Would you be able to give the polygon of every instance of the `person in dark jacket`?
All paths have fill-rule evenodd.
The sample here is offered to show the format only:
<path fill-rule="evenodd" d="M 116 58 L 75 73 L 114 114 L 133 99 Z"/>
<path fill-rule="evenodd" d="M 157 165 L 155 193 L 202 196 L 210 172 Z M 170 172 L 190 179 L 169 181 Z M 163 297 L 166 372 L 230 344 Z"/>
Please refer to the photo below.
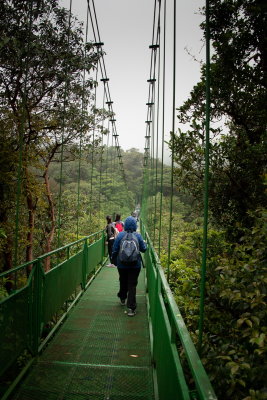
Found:
<path fill-rule="evenodd" d="M 112 250 L 115 238 L 115 229 L 114 225 L 110 216 L 107 216 L 106 218 L 107 222 L 106 231 L 107 237 L 106 235 L 108 246 L 108 252 L 111 262 L 112 254 Z M 111 263 L 110 266 L 112 265 Z"/>
<path fill-rule="evenodd" d="M 112 262 L 117 266 L 119 274 L 120 285 L 120 289 L 117 295 L 120 299 L 123 306 L 126 302 L 128 309 L 128 316 L 134 316 L 136 313 L 136 287 L 138 282 L 138 278 L 141 268 L 141 256 L 139 252 L 137 261 L 131 266 L 123 264 L 120 260 L 118 256 L 119 254 L 121 241 L 128 232 L 134 233 L 134 235 L 138 241 L 139 247 L 139 251 L 145 252 L 147 248 L 146 244 L 142 237 L 140 233 L 136 233 L 137 225 L 136 221 L 134 217 L 130 216 L 131 217 L 127 217 L 124 223 L 124 231 L 119 233 L 115 240 L 113 247 L 112 256 Z"/>

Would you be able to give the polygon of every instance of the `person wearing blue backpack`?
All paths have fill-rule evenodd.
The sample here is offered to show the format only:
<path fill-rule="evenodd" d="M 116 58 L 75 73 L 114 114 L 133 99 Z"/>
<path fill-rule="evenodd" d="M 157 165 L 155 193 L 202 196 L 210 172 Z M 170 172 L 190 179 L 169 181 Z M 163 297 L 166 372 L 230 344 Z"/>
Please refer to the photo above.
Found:
<path fill-rule="evenodd" d="M 114 242 L 112 253 L 112 262 L 117 266 L 119 275 L 120 285 L 120 289 L 117 295 L 120 299 L 122 305 L 127 305 L 128 311 L 128 316 L 134 316 L 136 313 L 136 289 L 138 281 L 138 277 L 141 269 L 141 256 L 140 252 L 145 252 L 147 248 L 146 244 L 141 235 L 142 234 L 136 232 L 137 226 L 136 219 L 131 216 L 126 218 L 124 225 L 124 231 L 119 233 Z"/>

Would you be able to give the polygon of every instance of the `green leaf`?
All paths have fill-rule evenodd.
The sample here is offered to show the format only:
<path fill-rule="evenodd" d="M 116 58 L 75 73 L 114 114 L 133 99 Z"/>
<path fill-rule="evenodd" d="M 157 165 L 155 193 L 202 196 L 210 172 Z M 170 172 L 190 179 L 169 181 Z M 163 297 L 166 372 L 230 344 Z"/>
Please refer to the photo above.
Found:
<path fill-rule="evenodd" d="M 251 368 L 249 364 L 247 363 L 243 363 L 242 362 L 241 367 L 245 369 L 250 369 Z"/>
<path fill-rule="evenodd" d="M 247 319 L 246 318 L 245 323 L 250 327 L 254 326 L 253 325 L 251 320 Z"/>
<path fill-rule="evenodd" d="M 243 318 L 241 318 L 237 320 L 237 326 L 239 327 L 244 323 L 245 319 Z"/>
<path fill-rule="evenodd" d="M 239 367 L 240 366 L 236 364 L 235 366 L 231 367 L 231 373 L 232 375 L 236 374 L 237 370 L 238 372 Z"/>
<path fill-rule="evenodd" d="M 244 380 L 240 379 L 237 380 L 237 381 L 241 386 L 246 387 L 246 384 Z"/>
<path fill-rule="evenodd" d="M 258 317 L 254 316 L 251 317 L 251 318 L 259 327 L 260 321 L 260 319 Z"/>

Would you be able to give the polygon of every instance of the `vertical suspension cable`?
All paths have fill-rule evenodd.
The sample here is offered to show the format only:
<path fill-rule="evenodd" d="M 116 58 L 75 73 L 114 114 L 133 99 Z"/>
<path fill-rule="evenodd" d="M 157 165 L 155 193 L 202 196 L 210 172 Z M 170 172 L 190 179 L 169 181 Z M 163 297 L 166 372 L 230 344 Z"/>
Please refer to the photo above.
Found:
<path fill-rule="evenodd" d="M 162 94 L 162 142 L 161 163 L 161 167 L 160 198 L 159 229 L 159 233 L 158 252 L 160 258 L 161 250 L 161 240 L 162 220 L 162 216 L 163 194 L 163 183 L 164 161 L 164 150 L 165 128 L 165 91 L 166 69 L 166 0 L 164 0 L 164 14 L 163 18 L 164 20 L 163 25 L 164 23 L 163 44 L 163 73 L 162 71 L 163 76 L 162 81 L 163 79 Z"/>
<path fill-rule="evenodd" d="M 100 34 L 97 19 L 95 7 L 94 0 L 91 0 L 93 8 L 93 11 L 95 19 L 97 34 L 100 42 Z M 103 67 L 100 62 L 100 67 L 102 74 L 102 76 L 107 76 L 106 72 L 105 61 L 104 63 L 104 59 L 102 56 L 102 61 Z M 125 184 L 125 185 L 128 190 L 128 184 L 125 178 L 124 169 L 123 171 L 122 163 L 122 159 L 120 164 L 122 168 L 119 168 L 119 171 L 123 173 L 121 174 Z M 119 151 L 119 145 L 118 145 L 115 148 L 116 148 L 119 159 L 121 157 Z M 110 96 L 108 84 L 107 87 L 107 96 L 110 100 L 111 97 Z M 116 132 L 116 136 L 115 138 L 118 144 L 118 134 Z M 90 1 L 88 0 L 87 0 L 88 2 Z M 114 128 L 115 130 L 115 125 Z"/>
<path fill-rule="evenodd" d="M 174 170 L 174 145 L 175 123 L 175 98 L 176 92 L 175 88 L 176 84 L 176 0 L 174 0 L 174 16 L 173 25 L 174 23 L 173 30 L 173 94 L 172 117 L 172 123 L 171 146 L 172 155 L 171 160 L 171 187 L 170 206 L 169 229 L 168 252 L 167 275 L 167 279 L 169 283 L 170 271 L 170 257 L 171 249 L 172 229 L 172 225 L 173 203 L 173 190 L 174 180 L 173 176 Z"/>
<path fill-rule="evenodd" d="M 79 149 L 79 157 L 78 174 L 78 178 L 77 199 L 77 225 L 76 236 L 78 240 L 79 232 L 79 222 L 80 202 L 80 190 L 81 170 L 81 163 L 82 143 L 82 134 L 80 134 Z M 86 28 L 85 40 L 84 51 L 84 57 L 86 57 L 86 47 L 88 36 L 88 4 L 87 7 Z M 84 101 L 85 81 L 85 67 L 84 65 L 83 76 L 83 85 L 82 106 L 82 117 L 84 114 Z"/>
<path fill-rule="evenodd" d="M 150 78 L 151 84 L 151 99 L 153 106 L 149 108 L 151 124 L 149 124 L 150 134 L 151 138 L 150 143 L 150 193 L 149 202 L 150 226 L 151 230 L 150 232 L 152 238 L 152 230 L 154 225 L 155 219 L 155 215 L 153 215 L 154 208 L 153 207 L 154 180 L 154 173 L 155 151 L 155 84 L 156 80 L 155 76 L 156 66 L 156 48 L 153 48 L 152 53 L 152 57 L 153 61 L 151 74 L 152 78 Z"/>
<path fill-rule="evenodd" d="M 60 247 L 61 222 L 61 208 L 62 192 L 62 188 L 63 166 L 63 154 L 64 148 L 65 126 L 65 117 L 66 107 L 67 91 L 67 87 L 68 85 L 66 80 L 65 83 L 64 91 L 63 110 L 63 119 L 62 130 L 61 143 L 60 164 L 60 179 L 59 192 L 59 196 L 58 201 L 59 199 L 58 212 L 58 247 Z M 72 4 L 72 0 L 70 0 L 69 13 L 68 30 L 67 45 L 68 50 L 69 48 L 70 34 L 71 18 Z M 67 78 L 67 68 L 66 66 L 65 74 L 65 78 Z"/>
<path fill-rule="evenodd" d="M 112 174 L 112 187 L 114 191 L 115 170 L 115 139 L 114 134 L 115 136 L 114 128 L 114 124 L 112 121 L 112 144 L 111 163 L 111 169 L 113 173 Z"/>
<path fill-rule="evenodd" d="M 150 211 L 151 205 L 151 195 L 152 191 L 151 184 L 152 160 L 151 154 L 153 143 L 153 126 L 151 131 L 151 124 L 153 120 L 154 96 L 154 83 L 153 79 L 156 77 L 153 77 L 153 59 L 154 51 L 153 49 L 151 54 L 150 69 L 150 79 L 148 80 L 149 84 L 148 105 L 147 118 L 146 139 L 145 155 L 146 153 L 146 161 L 145 161 L 147 173 L 146 172 L 147 178 L 146 183 L 149 187 L 149 192 L 150 196 L 146 201 L 146 207 L 147 205 Z M 154 42 L 155 29 L 156 21 L 156 12 L 157 0 L 154 1 L 153 23 L 152 40 L 152 45 Z M 151 224 L 152 212 L 149 212 L 149 218 L 144 218 L 150 227 Z"/>
<path fill-rule="evenodd" d="M 157 28 L 155 34 L 155 39 L 153 39 L 153 45 L 154 49 L 153 54 L 154 58 L 153 69 L 153 100 L 152 100 L 154 104 L 153 108 L 152 123 L 152 152 L 151 157 L 152 161 L 151 166 L 151 178 L 152 182 L 151 197 L 151 214 L 152 220 L 151 231 L 151 235 L 153 238 L 153 244 L 155 241 L 156 214 L 155 203 L 156 205 L 157 183 L 157 171 L 155 167 L 157 164 L 157 158 L 158 146 L 157 142 L 158 138 L 158 103 L 156 109 L 156 74 L 157 61 L 158 63 L 158 70 L 160 67 L 158 56 L 158 52 L 160 33 L 160 22 L 161 4 L 161 0 L 158 0 L 158 15 Z M 155 132 L 155 125 L 156 127 L 156 135 Z M 154 201 L 152 200 L 154 195 Z M 159 79 L 158 84 L 159 86 Z M 158 95 L 157 98 L 158 101 Z"/>
<path fill-rule="evenodd" d="M 155 178 L 155 194 L 154 203 L 155 207 L 154 212 L 154 218 L 153 237 L 153 241 L 155 247 L 155 243 L 156 239 L 155 237 L 156 233 L 156 228 L 157 206 L 157 200 L 158 178 L 158 158 L 159 126 L 159 116 L 160 94 L 160 71 L 161 73 L 160 67 L 161 59 L 160 54 L 161 56 L 160 47 L 160 40 L 161 28 L 160 24 L 161 8 L 161 0 L 159 0 L 159 8 L 158 29 L 158 33 L 157 44 L 159 45 L 158 54 L 158 74 L 157 81 L 158 79 L 157 96 L 157 109 L 156 113 L 157 117 L 156 126 L 157 127 L 156 132 L 156 159 L 155 163 L 156 167 Z"/>
<path fill-rule="evenodd" d="M 103 155 L 103 136 L 104 124 L 104 120 L 103 118 L 102 125 L 101 141 L 100 154 L 100 175 L 99 194 L 99 222 L 101 219 L 101 200 L 102 182 L 102 173 Z M 106 92 L 106 82 L 104 79 L 103 84 L 104 84 L 103 103 L 103 111 L 105 106 Z"/>
<path fill-rule="evenodd" d="M 156 64 L 156 52 L 154 49 L 153 54 L 154 58 L 153 69 L 153 79 L 154 81 L 152 87 L 152 100 L 154 104 L 153 108 L 151 109 L 152 111 L 152 125 L 151 146 L 151 164 L 150 162 L 151 168 L 151 188 L 150 205 L 150 209 L 151 220 L 150 233 L 152 238 L 153 236 L 153 229 L 155 222 L 155 216 L 153 212 L 154 210 L 153 204 L 154 186 L 154 173 L 155 151 L 155 84 L 156 80 L 155 76 Z"/>
<path fill-rule="evenodd" d="M 23 155 L 23 139 L 25 127 L 26 115 L 26 106 L 27 86 L 29 67 L 29 56 L 30 40 L 29 36 L 31 32 L 32 28 L 33 1 L 31 0 L 30 2 L 29 19 L 29 23 L 27 33 L 27 51 L 25 63 L 25 72 L 24 89 L 24 93 L 22 93 L 22 102 L 21 119 L 19 123 L 19 127 L 18 131 L 19 135 L 19 159 L 17 175 L 16 205 L 15 222 L 15 235 L 14 258 L 14 266 L 17 266 L 18 260 L 18 239 L 19 219 L 20 211 L 21 189 L 22 169 L 23 159 L 22 161 Z"/>
<path fill-rule="evenodd" d="M 107 140 L 106 157 L 106 170 L 105 177 L 106 183 L 105 185 L 107 188 L 108 184 L 108 178 L 109 162 L 109 149 L 110 133 L 110 122 L 108 119 L 108 127 Z M 105 215 L 104 216 L 105 218 Z"/>
<path fill-rule="evenodd" d="M 95 7 L 94 0 L 91 0 L 92 6 L 92 12 L 91 9 L 90 4 L 90 0 L 87 0 L 93 31 L 95 41 L 99 40 L 98 41 L 101 45 L 105 44 L 101 42 L 96 13 Z M 104 58 L 103 54 L 99 60 L 99 67 L 103 78 L 107 76 Z M 120 165 L 121 165 L 120 171 L 126 187 L 128 191 L 128 184 L 124 172 L 122 160 L 121 161 Z M 112 104 L 109 87 L 107 83 L 106 90 L 107 88 L 106 96 L 109 101 L 107 101 L 111 104 Z M 119 157 L 121 157 L 119 154 L 119 148 L 117 145 L 114 150 L 117 151 Z M 118 143 L 118 135 L 116 132 L 116 140 Z M 114 113 L 111 106 L 110 110 L 114 116 Z M 96 29 L 94 26 L 94 20 L 95 21 Z M 114 129 L 115 131 L 115 127 L 114 125 Z"/>
<path fill-rule="evenodd" d="M 95 127 L 95 118 L 96 102 L 97 88 L 98 70 L 100 61 L 98 59 L 96 69 L 95 85 L 94 102 L 94 111 L 93 132 L 92 142 L 91 155 L 91 167 L 90 182 L 90 186 L 89 207 L 89 223 L 91 227 L 92 225 L 92 198 L 93 192 L 92 194 L 93 188 L 93 172 L 94 152 L 94 147 Z M 96 35 L 95 31 L 92 14 L 90 6 L 90 0 L 87 0 L 88 11 L 90 16 L 91 25 L 95 42 L 96 45 L 97 43 Z M 99 49 L 97 45 L 97 53 Z M 100 41 L 99 44 L 100 46 Z"/>
<path fill-rule="evenodd" d="M 91 158 L 91 171 L 90 190 L 90 201 L 89 199 L 90 206 L 90 210 L 89 215 L 90 227 L 92 224 L 92 208 L 93 188 L 93 180 L 94 160 L 94 156 L 95 136 L 95 117 L 96 103 L 97 89 L 98 69 L 99 62 L 97 61 L 96 73 L 95 84 L 94 106 L 94 112 L 93 131 L 92 141 Z"/>
<path fill-rule="evenodd" d="M 210 32 L 209 19 L 210 15 L 209 8 L 209 0 L 206 0 L 206 30 L 205 34 L 206 38 L 206 100 L 205 111 L 206 115 L 205 126 L 205 141 L 206 139 L 205 148 L 205 164 L 204 187 L 204 211 L 203 234 L 202 261 L 201 272 L 200 295 L 200 307 L 199 326 L 198 349 L 199 354 L 201 354 L 202 341 L 203 333 L 204 309 L 205 290 L 206 274 L 206 265 L 207 245 L 208 223 L 208 211 L 209 189 L 209 151 L 210 139 L 209 135 L 210 127 Z"/>

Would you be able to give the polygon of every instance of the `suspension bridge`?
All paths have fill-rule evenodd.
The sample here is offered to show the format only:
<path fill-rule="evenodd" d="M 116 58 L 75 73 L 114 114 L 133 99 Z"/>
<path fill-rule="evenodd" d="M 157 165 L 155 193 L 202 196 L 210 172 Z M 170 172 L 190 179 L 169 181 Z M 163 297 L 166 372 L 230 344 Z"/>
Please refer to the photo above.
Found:
<path fill-rule="evenodd" d="M 24 139 L 26 133 L 27 112 L 22 111 L 18 145 L 19 153 L 14 244 L 14 267 L 0 274 L 1 289 L 6 287 L 7 282 L 12 282 L 7 295 L 0 301 L 1 319 L 1 329 L 0 372 L 5 386 L 1 400 L 11 399 L 26 400 L 30 399 L 155 400 L 193 399 L 206 400 L 217 399 L 212 386 L 168 284 L 169 269 L 166 276 L 160 262 L 161 240 L 155 236 L 155 228 L 147 230 L 147 222 L 154 217 L 148 214 L 148 204 L 154 211 L 154 216 L 160 211 L 158 232 L 162 231 L 162 189 L 160 198 L 149 199 L 150 184 L 160 187 L 163 181 L 163 170 L 158 167 L 157 159 L 164 156 L 164 133 L 159 146 L 157 107 L 160 95 L 165 100 L 164 76 L 166 67 L 159 55 L 165 53 L 166 1 L 155 1 L 151 56 L 151 67 L 148 82 L 147 116 L 145 133 L 143 187 L 141 210 L 140 230 L 148 245 L 148 250 L 143 256 L 143 265 L 137 290 L 138 314 L 133 318 L 128 318 L 116 295 L 118 288 L 118 276 L 116 268 L 108 266 L 105 231 L 100 231 L 80 238 L 79 212 L 81 208 L 80 186 L 82 135 L 78 136 L 80 143 L 77 194 L 77 240 L 63 245 L 61 228 L 64 211 L 61 205 L 65 141 L 68 129 L 69 85 L 66 78 L 71 72 L 68 66 L 63 69 L 66 82 L 62 90 L 62 108 L 63 118 L 59 153 L 60 169 L 57 231 L 57 247 L 36 258 L 20 264 L 19 230 L 23 181 Z M 94 81 L 103 84 L 103 110 L 107 104 L 108 135 L 104 135 L 102 125 L 101 143 L 116 149 L 116 158 L 111 160 L 114 170 L 118 171 L 127 189 L 127 177 L 125 173 L 108 79 L 94 2 L 88 0 L 85 43 L 88 43 L 88 25 L 92 26 L 94 54 L 97 58 Z M 205 279 L 205 255 L 208 211 L 207 203 L 209 108 L 209 39 L 207 30 L 207 93 L 205 207 L 204 235 L 200 314 L 200 350 L 202 341 Z M 97 156 L 95 152 L 96 133 L 94 120 L 92 147 L 89 157 L 92 165 L 89 200 L 92 205 L 95 180 L 93 167 L 97 159 L 101 164 L 105 162 L 101 153 Z M 175 92 L 176 4 L 174 0 L 173 43 L 174 64 L 173 69 L 172 133 L 175 131 Z M 38 5 L 33 0 L 28 3 L 28 46 L 30 47 L 30 35 Z M 168 260 L 169 265 L 172 227 L 172 203 L 171 199 L 170 214 Z M 104 178 L 101 167 L 97 183 L 100 194 L 103 187 Z M 87 100 L 82 93 L 81 116 L 86 112 Z M 27 88 L 30 64 L 26 57 L 26 75 L 24 84 Z M 84 69 L 82 87 L 86 87 L 87 73 Z M 22 96 L 22 105 L 26 111 L 27 97 Z M 70 49 L 72 37 L 68 36 L 66 45 Z M 71 24 L 71 0 L 69 14 L 69 33 Z M 163 71 L 163 86 L 158 84 Z M 162 133 L 166 129 L 162 115 Z M 95 85 L 94 102 L 97 97 L 97 85 Z M 174 164 L 172 159 L 171 174 L 172 178 Z M 108 151 L 106 163 L 110 163 Z M 84 56 L 88 52 L 85 45 Z M 98 202 L 101 206 L 101 195 Z"/>

